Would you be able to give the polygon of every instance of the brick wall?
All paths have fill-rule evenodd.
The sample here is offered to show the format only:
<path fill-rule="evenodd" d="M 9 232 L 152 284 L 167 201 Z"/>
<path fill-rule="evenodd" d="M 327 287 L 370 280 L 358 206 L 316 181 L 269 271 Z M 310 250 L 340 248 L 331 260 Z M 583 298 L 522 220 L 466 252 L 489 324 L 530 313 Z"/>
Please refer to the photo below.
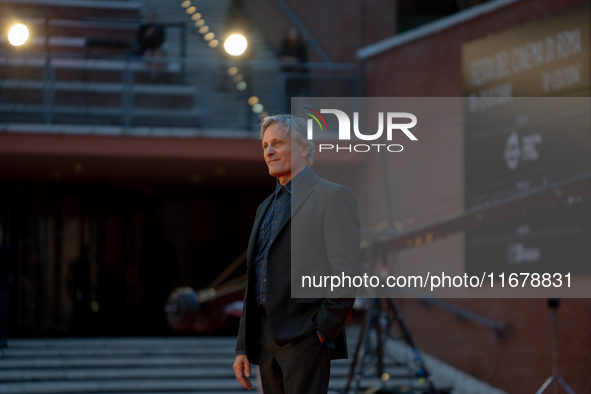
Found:
<path fill-rule="evenodd" d="M 396 301 L 402 310 L 418 347 L 428 353 L 481 380 L 512 394 L 534 393 L 551 374 L 551 325 L 545 299 L 456 299 L 448 301 L 496 321 L 509 323 L 510 327 L 506 338 L 497 338 L 492 330 L 471 321 L 461 321 L 451 313 L 435 306 L 425 307 L 419 300 L 407 299 Z M 563 299 L 558 314 L 557 340 L 558 372 L 576 393 L 591 393 L 591 301 L 587 299 Z"/>
<path fill-rule="evenodd" d="M 551 373 L 551 324 L 545 299 L 454 299 L 446 300 L 468 310 L 496 321 L 509 323 L 510 328 L 505 338 L 496 337 L 491 329 L 470 321 L 461 321 L 452 313 L 435 306 L 427 307 L 418 300 L 406 299 L 397 301 L 420 349 L 500 389 L 516 394 L 535 392 Z M 457 97 L 462 95 L 462 44 L 590 1 L 570 0 L 523 0 L 461 24 L 397 47 L 363 61 L 365 97 Z M 591 393 L 591 299 L 563 299 L 558 315 L 558 370 L 576 393 Z M 440 256 L 463 261 L 464 234 L 458 234 L 419 248 L 398 253 L 395 257 L 396 264 L 435 260 Z M 405 163 L 406 180 L 401 180 L 405 190 L 422 190 L 424 206 L 430 198 L 432 204 L 437 205 L 439 193 L 435 190 L 425 191 L 425 185 L 434 185 L 441 174 L 437 171 L 423 172 L 420 159 L 416 159 L 414 163 Z M 447 164 L 463 165 L 463 147 L 459 146 L 448 155 Z M 450 210 L 463 205 L 463 187 L 457 187 L 454 195 L 450 194 Z M 462 171 L 452 171 L 445 176 L 455 184 L 463 182 Z M 406 206 L 412 212 L 413 198 L 407 198 L 394 206 Z M 458 144 L 462 145 L 462 136 L 447 135 Z M 438 168 L 437 161 L 430 160 L 431 167 Z M 397 220 L 405 220 L 401 212 L 397 212 Z M 393 199 L 402 194 L 395 191 Z"/>
<path fill-rule="evenodd" d="M 450 28 L 397 47 L 363 61 L 365 96 L 379 97 L 383 96 L 396 97 L 456 97 L 462 95 L 462 44 L 498 32 L 553 14 L 574 6 L 589 3 L 589 0 L 522 0 Z"/>

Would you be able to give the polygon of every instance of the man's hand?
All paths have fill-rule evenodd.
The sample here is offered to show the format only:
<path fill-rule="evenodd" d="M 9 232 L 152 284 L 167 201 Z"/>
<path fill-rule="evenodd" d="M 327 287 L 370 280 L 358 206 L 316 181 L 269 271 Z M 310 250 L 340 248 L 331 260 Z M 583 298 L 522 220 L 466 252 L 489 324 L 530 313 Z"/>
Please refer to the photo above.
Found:
<path fill-rule="evenodd" d="M 246 355 L 237 355 L 233 366 L 238 382 L 245 388 L 249 389 L 253 386 L 249 378 L 251 377 L 251 365 L 248 360 Z"/>

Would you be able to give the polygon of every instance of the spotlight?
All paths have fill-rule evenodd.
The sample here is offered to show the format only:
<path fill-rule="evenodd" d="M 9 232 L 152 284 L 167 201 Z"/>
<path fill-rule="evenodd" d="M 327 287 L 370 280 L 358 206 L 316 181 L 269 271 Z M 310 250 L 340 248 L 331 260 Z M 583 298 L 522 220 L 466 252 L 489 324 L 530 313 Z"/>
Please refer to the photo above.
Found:
<path fill-rule="evenodd" d="M 235 66 L 228 68 L 228 75 L 233 76 L 237 74 L 238 72 L 238 71 L 237 67 L 233 67 Z"/>
<path fill-rule="evenodd" d="M 191 17 L 192 20 L 197 21 L 200 19 L 201 19 L 202 14 L 200 13 L 194 13 Z"/>
<path fill-rule="evenodd" d="M 240 91 L 244 91 L 246 89 L 247 85 L 244 81 L 240 82 L 236 85 L 236 88 Z"/>
<path fill-rule="evenodd" d="M 196 7 L 192 6 L 188 8 L 187 7 L 186 12 L 188 14 L 192 14 L 196 12 Z"/>
<path fill-rule="evenodd" d="M 211 41 L 215 36 L 216 35 L 212 32 L 208 32 L 210 33 L 205 34 L 204 39 L 207 41 Z"/>
<path fill-rule="evenodd" d="M 226 40 L 224 44 L 224 48 L 228 54 L 234 56 L 238 56 L 242 54 L 246 51 L 248 45 L 247 41 L 245 37 L 239 34 L 233 34 Z"/>
<path fill-rule="evenodd" d="M 184 0 L 181 4 L 181 7 L 186 8 L 188 8 L 191 4 L 191 2 L 187 0 L 185 2 Z"/>
<path fill-rule="evenodd" d="M 252 111 L 257 114 L 261 113 L 263 111 L 264 107 L 259 103 L 260 104 L 256 104 L 252 107 Z"/>
<path fill-rule="evenodd" d="M 205 22 L 205 20 L 204 19 L 200 19 L 196 21 L 195 24 L 196 27 L 200 27 L 204 26 Z"/>
<path fill-rule="evenodd" d="M 219 43 L 217 39 L 214 39 L 208 43 L 209 47 L 213 48 L 217 47 Z"/>
<path fill-rule="evenodd" d="M 12 26 L 8 33 L 8 40 L 11 45 L 16 46 L 20 46 L 27 42 L 29 35 L 29 31 L 26 25 L 20 24 L 16 24 Z"/>
<path fill-rule="evenodd" d="M 253 106 L 259 103 L 259 101 L 258 97 L 254 96 L 251 96 L 248 100 L 248 104 L 252 106 Z"/>
<path fill-rule="evenodd" d="M 199 33 L 204 34 L 208 32 L 209 31 L 209 27 L 207 26 L 203 26 L 199 29 Z"/>

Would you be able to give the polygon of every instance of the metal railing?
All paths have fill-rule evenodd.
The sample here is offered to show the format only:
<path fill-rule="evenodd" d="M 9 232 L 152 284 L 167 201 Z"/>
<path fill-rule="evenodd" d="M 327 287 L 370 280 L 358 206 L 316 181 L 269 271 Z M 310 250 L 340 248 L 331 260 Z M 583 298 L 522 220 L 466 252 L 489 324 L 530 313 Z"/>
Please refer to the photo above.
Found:
<path fill-rule="evenodd" d="M 288 112 L 287 99 L 291 81 L 305 82 L 306 90 L 300 93 L 312 96 L 359 96 L 361 92 L 358 65 L 348 64 L 306 63 L 306 72 L 283 72 L 281 62 L 249 60 L 228 62 L 217 57 L 202 59 L 176 57 L 156 58 L 145 58 L 129 56 L 88 56 L 84 54 L 22 53 L 8 51 L 0 53 L 0 118 L 4 122 L 35 122 L 49 124 L 99 124 L 125 126 L 167 126 L 236 129 L 253 129 L 261 121 L 248 102 L 248 97 L 257 96 L 266 113 Z M 230 66 L 236 66 L 247 86 L 239 91 L 227 72 Z M 149 81 L 152 73 L 157 75 L 157 81 Z"/>

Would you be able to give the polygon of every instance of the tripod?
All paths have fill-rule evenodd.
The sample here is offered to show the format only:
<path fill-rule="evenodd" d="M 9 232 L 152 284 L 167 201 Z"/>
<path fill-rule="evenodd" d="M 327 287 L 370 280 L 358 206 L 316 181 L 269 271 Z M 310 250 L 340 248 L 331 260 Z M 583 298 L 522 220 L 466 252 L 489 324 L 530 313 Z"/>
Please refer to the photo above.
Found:
<path fill-rule="evenodd" d="M 551 384 L 555 382 L 559 385 L 569 394 L 576 394 L 560 375 L 558 375 L 557 352 L 557 340 L 556 336 L 557 316 L 556 312 L 560 305 L 560 298 L 550 298 L 548 301 L 548 305 L 550 309 L 549 315 L 552 322 L 552 374 L 536 392 L 535 394 L 542 394 Z M 558 388 L 556 384 L 554 386 L 554 394 L 558 394 Z"/>
<path fill-rule="evenodd" d="M 360 333 L 355 352 L 348 376 L 344 393 L 348 394 L 353 382 L 355 386 L 354 392 L 359 392 L 360 384 L 366 368 L 364 364 L 365 360 L 371 352 L 369 349 L 369 339 L 370 331 L 373 326 L 376 330 L 377 338 L 375 349 L 375 356 L 377 357 L 376 376 L 381 377 L 384 372 L 384 351 L 385 343 L 390 335 L 390 329 L 393 323 L 397 323 L 407 344 L 412 348 L 414 355 L 414 364 L 417 370 L 415 376 L 423 379 L 428 383 L 429 387 L 428 392 L 435 394 L 439 393 L 433 385 L 431 377 L 424 364 L 419 351 L 415 345 L 409 330 L 392 300 L 388 298 L 380 299 L 373 298 L 371 301 L 371 306 L 367 313 L 366 321 Z"/>
<path fill-rule="evenodd" d="M 359 392 L 360 384 L 366 368 L 364 364 L 366 358 L 370 352 L 368 348 L 369 339 L 371 328 L 375 328 L 377 335 L 375 354 L 377 357 L 376 376 L 381 377 L 384 372 L 384 353 L 385 343 L 390 335 L 391 328 L 394 322 L 398 325 L 407 344 L 412 348 L 414 355 L 413 362 L 416 368 L 416 372 L 415 376 L 425 380 L 428 383 L 429 389 L 428 393 L 439 394 L 433 385 L 431 377 L 424 364 L 420 353 L 415 344 L 411 334 L 396 306 L 391 298 L 372 298 L 369 310 L 367 311 L 366 320 L 360 332 L 357 344 L 349 372 L 347 378 L 347 383 L 343 393 L 347 394 L 351 388 L 352 383 L 355 382 L 355 393 Z M 376 249 L 375 245 L 371 252 L 375 256 Z"/>

